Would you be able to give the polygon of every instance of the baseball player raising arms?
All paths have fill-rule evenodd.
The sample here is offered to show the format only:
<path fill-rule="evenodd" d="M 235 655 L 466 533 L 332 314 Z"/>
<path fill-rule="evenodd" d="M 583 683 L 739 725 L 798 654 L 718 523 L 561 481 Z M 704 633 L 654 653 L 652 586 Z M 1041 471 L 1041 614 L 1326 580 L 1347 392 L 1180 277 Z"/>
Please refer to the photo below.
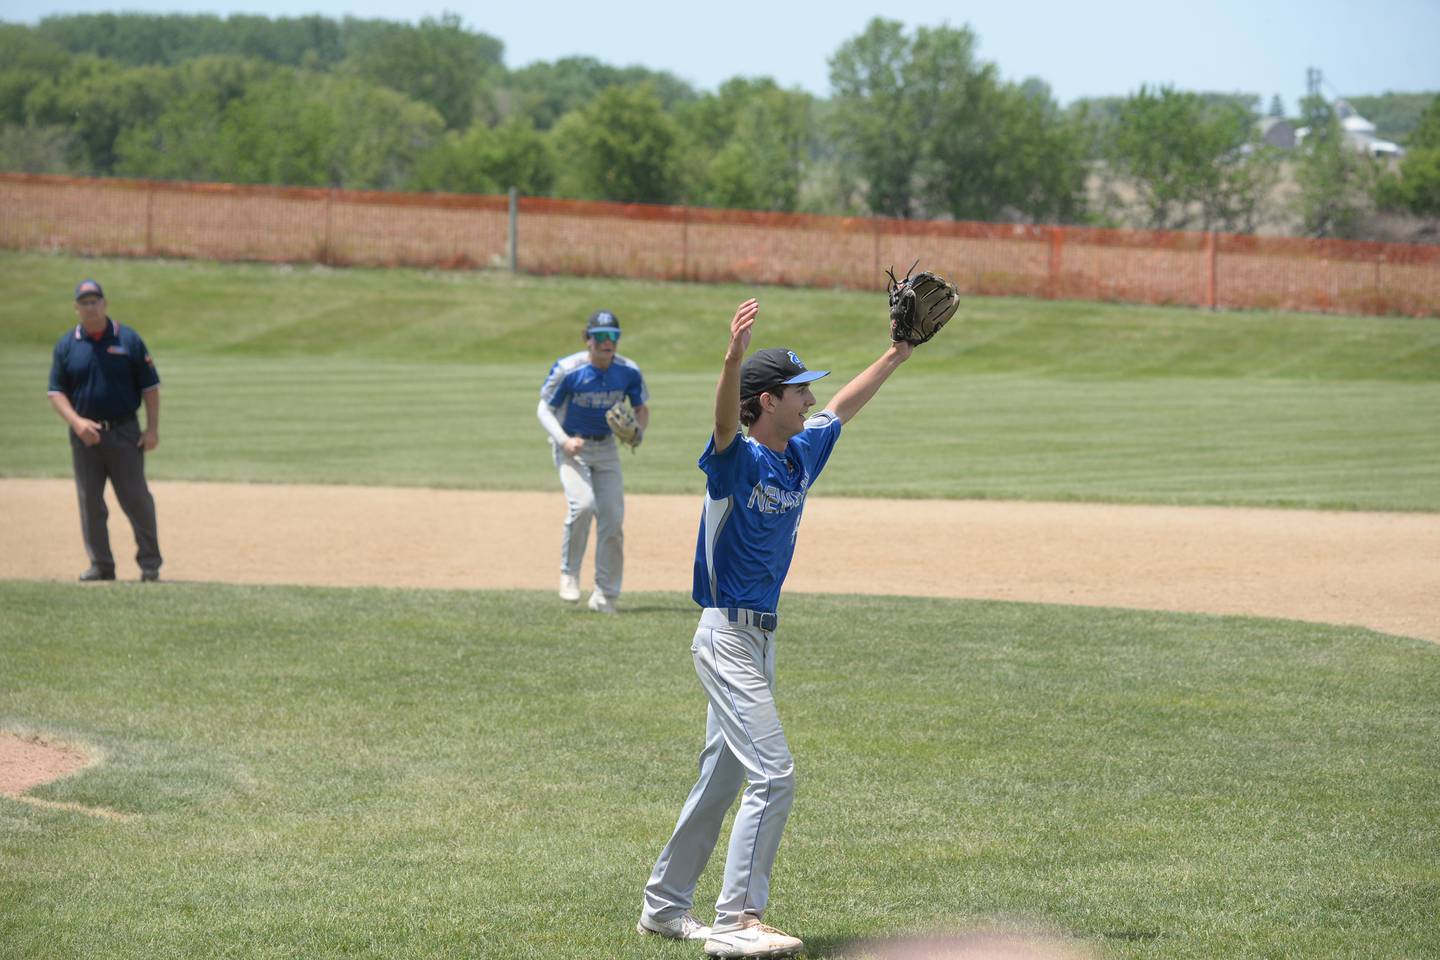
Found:
<path fill-rule="evenodd" d="M 793 350 L 765 348 L 744 360 L 759 308 L 752 298 L 736 309 L 716 395 L 714 433 L 697 464 L 706 476 L 706 495 L 695 556 L 693 598 L 703 608 L 690 650 L 709 704 L 700 773 L 647 883 L 637 930 L 677 939 L 704 940 L 705 953 L 719 957 L 766 957 L 796 953 L 803 942 L 761 922 L 768 902 L 770 875 L 793 798 L 795 769 L 773 698 L 780 591 L 789 567 L 806 496 L 824 468 L 846 422 L 852 420 L 911 352 L 912 344 L 901 339 L 839 391 L 821 413 L 809 415 L 816 400 L 809 385 L 829 372 L 808 370 Z M 743 784 L 743 797 L 732 828 L 714 926 L 708 928 L 691 913 L 696 884 L 717 841 L 724 816 Z"/>

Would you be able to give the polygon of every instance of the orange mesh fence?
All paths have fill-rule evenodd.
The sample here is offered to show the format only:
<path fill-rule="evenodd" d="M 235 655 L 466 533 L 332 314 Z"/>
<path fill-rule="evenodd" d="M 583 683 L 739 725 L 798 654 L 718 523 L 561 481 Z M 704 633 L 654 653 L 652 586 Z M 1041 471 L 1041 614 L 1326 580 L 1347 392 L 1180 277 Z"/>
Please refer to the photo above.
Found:
<path fill-rule="evenodd" d="M 0 247 L 67 250 L 75 253 L 286 262 L 318 262 L 339 265 L 398 265 L 464 267 L 499 265 L 506 251 L 508 199 L 501 197 L 432 195 L 218 184 L 76 179 L 35 175 L 0 174 Z"/>
<path fill-rule="evenodd" d="M 902 271 L 915 261 L 950 278 L 967 294 L 1086 299 L 1155 304 L 1363 313 L 1440 314 L 1440 247 L 1214 234 L 832 217 L 524 197 L 517 207 L 516 267 L 528 273 L 878 289 L 887 266 Z M 509 198 L 95 179 L 0 173 L 0 247 L 65 250 L 84 254 L 467 268 L 505 265 L 509 251 Z"/>

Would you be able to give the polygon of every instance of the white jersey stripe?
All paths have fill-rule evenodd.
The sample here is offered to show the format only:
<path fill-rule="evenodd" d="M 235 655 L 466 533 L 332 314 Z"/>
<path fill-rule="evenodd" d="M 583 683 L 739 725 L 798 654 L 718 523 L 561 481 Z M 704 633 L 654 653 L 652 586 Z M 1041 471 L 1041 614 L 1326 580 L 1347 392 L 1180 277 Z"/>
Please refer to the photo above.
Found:
<path fill-rule="evenodd" d="M 707 493 L 705 507 L 705 550 L 706 564 L 712 597 L 718 596 L 717 571 L 714 555 L 715 546 L 722 530 L 734 507 L 734 496 L 717 500 L 710 498 Z"/>

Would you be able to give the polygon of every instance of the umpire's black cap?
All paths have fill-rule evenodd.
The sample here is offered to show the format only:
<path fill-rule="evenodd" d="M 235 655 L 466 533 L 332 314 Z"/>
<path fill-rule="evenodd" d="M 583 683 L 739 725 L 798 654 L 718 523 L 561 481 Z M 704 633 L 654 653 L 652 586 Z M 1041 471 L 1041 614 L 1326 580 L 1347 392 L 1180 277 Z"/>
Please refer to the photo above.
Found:
<path fill-rule="evenodd" d="M 104 294 L 101 285 L 96 281 L 92 279 L 85 279 L 75 286 L 74 299 L 78 301 L 83 298 L 89 296 L 93 296 L 104 299 Z"/>
<path fill-rule="evenodd" d="M 744 361 L 741 373 L 741 399 L 748 399 L 781 385 L 804 384 L 825 377 L 830 371 L 808 370 L 794 351 L 783 348 L 769 348 L 757 351 Z"/>

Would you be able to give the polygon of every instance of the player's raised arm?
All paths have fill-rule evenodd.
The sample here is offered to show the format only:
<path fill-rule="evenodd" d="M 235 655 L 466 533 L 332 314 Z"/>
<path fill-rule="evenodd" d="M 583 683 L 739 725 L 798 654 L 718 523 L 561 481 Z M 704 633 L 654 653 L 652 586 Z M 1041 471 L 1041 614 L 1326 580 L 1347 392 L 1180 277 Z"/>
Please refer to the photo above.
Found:
<path fill-rule="evenodd" d="M 842 387 L 827 406 L 844 424 L 852 420 L 895 370 L 911 355 L 913 348 L 908 342 L 900 341 L 891 344 L 885 353 L 865 370 Z"/>
<path fill-rule="evenodd" d="M 717 454 L 724 451 L 734 439 L 740 427 L 740 394 L 741 366 L 751 338 L 751 329 L 758 313 L 758 301 L 752 297 L 738 306 L 731 323 L 729 340 L 716 393 L 714 448 Z"/>

